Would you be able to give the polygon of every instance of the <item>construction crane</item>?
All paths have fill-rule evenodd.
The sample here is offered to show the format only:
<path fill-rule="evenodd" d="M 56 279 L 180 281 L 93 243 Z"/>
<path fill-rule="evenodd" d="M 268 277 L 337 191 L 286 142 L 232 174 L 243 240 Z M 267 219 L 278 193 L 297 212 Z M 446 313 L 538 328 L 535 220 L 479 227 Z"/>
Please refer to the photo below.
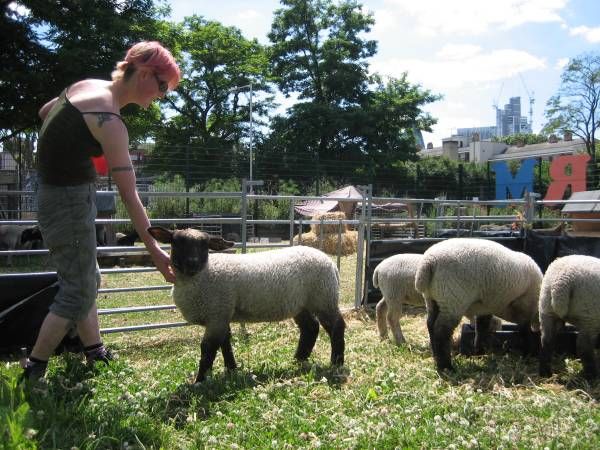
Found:
<path fill-rule="evenodd" d="M 498 96 L 494 99 L 493 98 L 493 103 L 492 105 L 495 111 L 496 111 L 500 108 L 498 108 L 498 103 L 500 99 L 500 95 L 501 96 L 504 84 L 504 82 L 502 82 L 499 92 Z"/>
<path fill-rule="evenodd" d="M 519 76 L 522 83 L 525 91 L 528 97 L 529 103 L 529 126 L 530 132 L 533 132 L 533 105 L 535 101 L 534 97 L 534 93 L 533 91 L 530 93 L 523 78 L 521 74 L 519 72 Z"/>

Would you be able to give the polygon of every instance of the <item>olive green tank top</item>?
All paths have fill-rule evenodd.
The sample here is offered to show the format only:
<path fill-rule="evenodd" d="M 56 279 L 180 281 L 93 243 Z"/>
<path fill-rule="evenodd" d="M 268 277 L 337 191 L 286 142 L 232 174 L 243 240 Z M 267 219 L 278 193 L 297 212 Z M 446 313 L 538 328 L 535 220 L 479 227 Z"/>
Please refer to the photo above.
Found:
<path fill-rule="evenodd" d="M 84 114 L 110 114 L 121 118 L 118 114 L 107 112 L 81 112 L 75 106 L 71 104 L 67 96 L 67 88 L 60 95 L 56 103 L 49 112 L 40 130 L 37 148 L 38 156 L 38 174 L 42 183 L 59 186 L 70 186 L 92 182 L 96 180 L 96 172 L 91 157 L 101 156 L 103 152 L 100 144 L 92 135 L 84 119 Z"/>

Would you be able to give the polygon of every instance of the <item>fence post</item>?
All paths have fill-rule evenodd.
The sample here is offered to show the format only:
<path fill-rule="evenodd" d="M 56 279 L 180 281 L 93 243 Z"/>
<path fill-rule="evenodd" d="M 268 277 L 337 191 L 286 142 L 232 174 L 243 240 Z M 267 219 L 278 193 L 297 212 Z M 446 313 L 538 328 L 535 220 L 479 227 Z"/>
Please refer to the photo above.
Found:
<path fill-rule="evenodd" d="M 245 254 L 247 247 L 247 217 L 248 201 L 247 197 L 248 189 L 248 180 L 245 178 L 242 179 L 241 204 L 241 235 L 242 253 Z"/>
<path fill-rule="evenodd" d="M 459 188 L 458 196 L 459 200 L 464 199 L 464 169 L 463 164 L 459 164 L 458 169 L 458 190 Z"/>
<path fill-rule="evenodd" d="M 361 212 L 357 234 L 358 241 L 357 244 L 357 257 L 355 277 L 355 308 L 359 308 L 361 304 L 363 291 L 362 281 L 363 281 L 364 266 L 363 255 L 365 239 L 364 241 L 366 218 L 367 201 L 371 196 L 370 192 L 371 186 L 368 186 L 359 186 L 362 197 Z"/>

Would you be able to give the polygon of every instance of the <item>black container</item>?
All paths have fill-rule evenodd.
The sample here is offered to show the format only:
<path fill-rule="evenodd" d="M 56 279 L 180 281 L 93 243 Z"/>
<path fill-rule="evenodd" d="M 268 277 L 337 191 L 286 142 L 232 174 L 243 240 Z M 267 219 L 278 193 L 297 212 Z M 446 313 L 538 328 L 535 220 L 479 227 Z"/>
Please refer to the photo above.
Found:
<path fill-rule="evenodd" d="M 503 324 L 501 329 L 493 333 L 490 343 L 490 351 L 497 353 L 513 351 L 518 352 L 522 352 L 523 348 L 523 342 L 522 337 L 518 331 L 517 326 L 512 324 Z M 567 325 L 558 333 L 555 350 L 555 354 L 561 354 L 576 357 L 576 347 L 577 331 L 575 327 Z M 462 326 L 459 344 L 459 354 L 472 355 L 474 351 L 475 328 L 469 324 L 463 324 Z M 540 346 L 540 332 L 535 333 L 537 346 L 532 349 L 535 355 L 539 354 Z"/>
<path fill-rule="evenodd" d="M 57 279 L 56 273 L 47 273 L 11 274 L 0 274 L 0 359 L 18 359 L 22 354 L 21 349 L 25 348 L 29 353 L 37 338 L 41 325 L 58 290 L 56 283 Z M 83 348 L 79 337 L 75 334 L 70 334 L 65 337 L 56 350 L 56 354 L 66 351 L 80 352 Z"/>

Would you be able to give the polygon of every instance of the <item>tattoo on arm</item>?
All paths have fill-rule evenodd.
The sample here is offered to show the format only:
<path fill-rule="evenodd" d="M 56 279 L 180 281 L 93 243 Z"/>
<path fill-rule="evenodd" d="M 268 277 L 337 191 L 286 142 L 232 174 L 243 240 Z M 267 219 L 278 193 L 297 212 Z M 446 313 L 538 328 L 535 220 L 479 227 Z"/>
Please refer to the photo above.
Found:
<path fill-rule="evenodd" d="M 118 172 L 133 171 L 133 167 L 131 166 L 118 166 L 120 167 L 115 167 L 111 169 L 112 174 L 113 173 Z"/>
<path fill-rule="evenodd" d="M 104 123 L 109 121 L 113 120 L 115 116 L 113 114 L 101 113 L 97 113 L 98 122 L 98 126 L 99 128 L 103 126 Z"/>

